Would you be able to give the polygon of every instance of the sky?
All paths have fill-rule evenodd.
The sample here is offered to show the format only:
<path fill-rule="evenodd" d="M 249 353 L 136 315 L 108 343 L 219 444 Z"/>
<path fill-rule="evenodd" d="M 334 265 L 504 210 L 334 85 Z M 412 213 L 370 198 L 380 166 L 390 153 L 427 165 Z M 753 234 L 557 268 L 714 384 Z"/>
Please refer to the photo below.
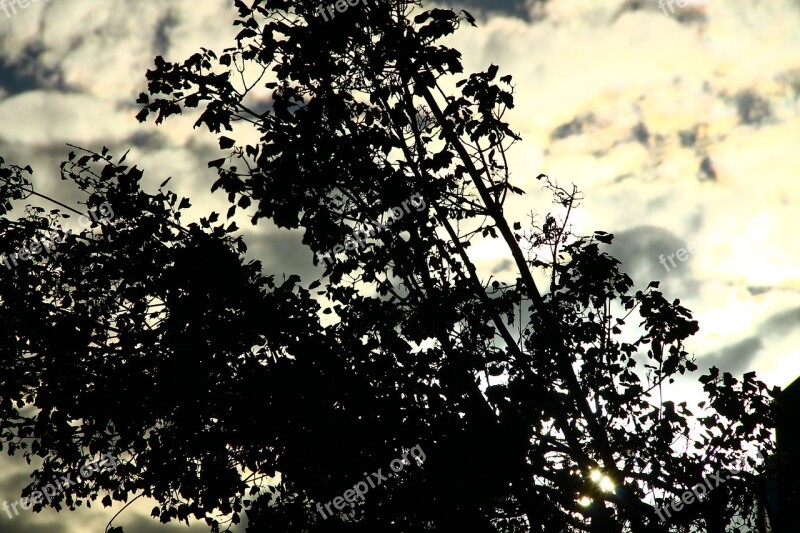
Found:
<path fill-rule="evenodd" d="M 576 234 L 604 230 L 617 235 L 611 250 L 639 287 L 661 279 L 661 290 L 693 311 L 701 330 L 686 345 L 703 369 L 713 365 L 737 375 L 754 369 L 766 384 L 784 387 L 800 375 L 800 327 L 800 242 L 794 236 L 800 192 L 800 0 L 697 0 L 663 13 L 655 0 L 493 0 L 428 4 L 469 10 L 478 20 L 478 28 L 466 27 L 446 42 L 462 52 L 466 72 L 485 70 L 492 63 L 514 78 L 516 107 L 504 117 L 524 138 L 509 154 L 513 183 L 528 193 L 508 206 L 511 217 L 524 220 L 529 209 L 547 209 L 550 203 L 535 176 L 544 172 L 564 186 L 577 185 L 585 198 L 571 220 Z M 34 167 L 36 190 L 75 205 L 80 198 L 58 179 L 58 164 L 70 150 L 66 143 L 97 149 L 105 145 L 118 155 L 131 148 L 127 161 L 147 170 L 145 184 L 154 190 L 168 175 L 177 194 L 192 197 L 196 218 L 225 206 L 224 197 L 207 192 L 215 176 L 206 161 L 222 156 L 214 136 L 192 126 L 194 115 L 175 118 L 160 126 L 135 121 L 137 95 L 146 88 L 144 75 L 156 55 L 181 61 L 203 46 L 218 52 L 232 43 L 233 3 L 226 0 L 112 0 L 42 0 L 4 13 L 0 4 L 0 155 L 8 162 Z M 270 272 L 295 272 L 310 280 L 316 272 L 297 232 L 239 223 L 253 256 Z M 29 513 L 10 519 L 0 510 L 0 533 L 84 533 L 100 531 L 121 506 L 103 510 Z M 130 533 L 187 531 L 186 526 L 164 526 L 147 518 L 153 502 L 136 502 L 114 522 Z M 32 468 L 19 460 L 0 456 L 0 501 L 16 501 Z M 499 247 L 488 244 L 473 255 L 482 268 L 500 272 L 510 265 Z M 682 380 L 671 389 L 671 395 L 696 397 L 696 385 Z M 188 531 L 208 530 L 199 523 Z"/>

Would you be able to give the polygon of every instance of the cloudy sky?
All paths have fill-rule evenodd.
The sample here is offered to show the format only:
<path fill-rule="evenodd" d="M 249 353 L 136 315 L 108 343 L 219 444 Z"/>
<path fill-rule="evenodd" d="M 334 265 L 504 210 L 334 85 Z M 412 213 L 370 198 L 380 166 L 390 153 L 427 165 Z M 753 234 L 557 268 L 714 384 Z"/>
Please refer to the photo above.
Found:
<path fill-rule="evenodd" d="M 800 360 L 795 347 L 800 341 L 800 247 L 794 219 L 800 201 L 800 57 L 800 0 L 695 0 L 686 9 L 663 13 L 655 0 L 552 0 L 546 4 L 531 0 L 466 0 L 446 5 L 470 10 L 479 20 L 479 28 L 465 28 L 449 42 L 463 52 L 466 71 L 483 70 L 492 62 L 514 78 L 517 106 L 505 117 L 525 140 L 514 148 L 510 162 L 514 183 L 529 193 L 510 207 L 521 220 L 528 210 L 548 206 L 535 178 L 542 171 L 565 185 L 576 183 L 586 199 L 572 221 L 575 232 L 610 231 L 618 236 L 612 251 L 639 285 L 660 278 L 663 291 L 693 310 L 702 327 L 689 346 L 703 368 L 714 365 L 737 374 L 755 369 L 767 384 L 785 386 L 800 374 Z M 205 163 L 220 153 L 213 136 L 192 128 L 192 116 L 173 119 L 160 127 L 135 121 L 135 98 L 145 87 L 144 74 L 156 54 L 180 61 L 202 46 L 218 51 L 231 44 L 233 11 L 228 0 L 117 0 L 102 3 L 88 0 L 40 0 L 25 8 L 0 5 L 0 156 L 13 163 L 33 165 L 37 190 L 74 204 L 80 198 L 57 178 L 58 164 L 69 152 L 66 142 L 97 149 L 106 144 L 118 155 L 131 148 L 128 160 L 147 170 L 147 183 L 154 188 L 169 175 L 174 191 L 193 198 L 198 217 L 225 204 L 207 193 L 213 175 Z M 241 224 L 252 252 L 270 272 L 295 272 L 311 277 L 310 255 L 295 233 Z M 77 513 L 27 513 L 12 519 L 0 511 L 0 532 L 77 533 L 101 531 L 117 508 Z M 0 456 L 0 500 L 17 501 L 32 467 Z M 130 533 L 186 531 L 187 527 L 163 526 L 146 518 L 152 502 L 130 507 L 115 523 Z M 477 259 L 487 269 L 502 269 L 504 257 L 488 246 Z M 673 394 L 693 393 L 690 384 L 673 388 Z M 198 524 L 189 531 L 207 531 Z"/>

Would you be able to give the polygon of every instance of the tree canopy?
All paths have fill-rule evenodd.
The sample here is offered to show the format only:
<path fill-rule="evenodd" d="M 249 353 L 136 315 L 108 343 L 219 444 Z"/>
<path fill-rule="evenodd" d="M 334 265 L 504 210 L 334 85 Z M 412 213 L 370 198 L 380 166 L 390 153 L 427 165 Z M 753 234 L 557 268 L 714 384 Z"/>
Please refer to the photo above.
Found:
<path fill-rule="evenodd" d="M 215 133 L 228 156 L 208 163 L 219 174 L 211 189 L 225 192 L 230 209 L 187 224 L 180 215 L 191 204 L 163 186 L 151 193 L 141 188 L 143 171 L 108 152 L 75 147 L 61 167 L 61 176 L 85 193 L 87 208 L 111 205 L 113 217 L 102 218 L 0 276 L 0 447 L 44 460 L 26 494 L 54 475 L 76 471 L 90 457 L 109 452 L 119 464 L 52 500 L 52 507 L 73 509 L 105 494 L 104 505 L 144 495 L 158 502 L 151 515 L 162 521 L 203 519 L 217 532 L 247 515 L 249 532 L 552 531 L 718 531 L 753 518 L 757 476 L 745 471 L 660 525 L 656 510 L 710 475 L 737 463 L 741 453 L 770 452 L 773 393 L 752 372 L 737 378 L 714 369 L 699 378 L 708 400 L 696 408 L 662 399 L 662 386 L 698 369 L 682 343 L 699 328 L 690 311 L 658 291 L 657 281 L 638 291 L 605 249 L 613 234 L 572 235 L 567 221 L 580 196 L 539 174 L 543 194 L 552 195 L 556 210 L 525 222 L 509 219 L 504 208 L 508 196 L 524 194 L 511 183 L 506 153 L 521 138 L 502 117 L 514 103 L 512 77 L 493 64 L 483 72 L 463 73 L 460 52 L 441 43 L 444 37 L 476 21 L 465 11 L 426 9 L 409 0 L 358 3 L 323 19 L 317 0 L 237 1 L 237 42 L 221 52 L 203 49 L 180 63 L 156 57 L 138 118 L 160 123 L 191 108 L 202 109 L 195 125 Z M 230 217 L 246 209 L 250 219 L 300 231 L 311 260 L 325 270 L 316 281 L 266 272 L 258 261 L 245 259 L 246 245 Z M 9 218 L 10 211 L 32 193 L 30 169 L 0 161 L 0 252 L 10 254 L 65 220 L 66 212 L 29 207 L 21 218 Z M 425 451 L 425 462 L 388 479 L 326 519 L 315 504 L 328 502 L 415 446 Z M 469 246 L 489 240 L 504 248 L 511 271 L 493 276 L 479 270 Z M 352 235 L 367 221 L 376 228 L 357 244 Z M 271 90 L 268 104 L 256 95 Z"/>

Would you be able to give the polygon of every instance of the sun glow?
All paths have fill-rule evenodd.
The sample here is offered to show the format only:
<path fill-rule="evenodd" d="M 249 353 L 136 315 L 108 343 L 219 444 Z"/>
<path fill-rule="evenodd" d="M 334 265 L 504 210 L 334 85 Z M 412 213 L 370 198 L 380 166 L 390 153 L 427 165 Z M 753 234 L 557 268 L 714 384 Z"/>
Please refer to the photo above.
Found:
<path fill-rule="evenodd" d="M 593 470 L 590 475 L 590 479 L 598 485 L 600 489 L 606 492 L 613 492 L 615 489 L 614 483 L 612 482 L 610 478 L 598 470 Z"/>

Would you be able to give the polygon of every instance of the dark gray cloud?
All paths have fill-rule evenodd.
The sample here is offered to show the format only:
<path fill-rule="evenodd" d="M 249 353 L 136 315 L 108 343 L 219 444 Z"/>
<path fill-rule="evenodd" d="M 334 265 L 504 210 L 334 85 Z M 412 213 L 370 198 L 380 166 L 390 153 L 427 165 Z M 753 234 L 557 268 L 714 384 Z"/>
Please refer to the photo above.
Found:
<path fill-rule="evenodd" d="M 713 366 L 717 367 L 721 372 L 729 372 L 734 375 L 740 374 L 750 370 L 752 366 L 751 364 L 759 351 L 763 346 L 761 340 L 755 336 L 751 336 L 722 348 L 718 350 L 697 358 L 697 363 L 700 372 L 704 373 Z"/>
<path fill-rule="evenodd" d="M 726 346 L 717 351 L 711 352 L 698 358 L 698 365 L 703 372 L 712 366 L 715 366 L 724 372 L 730 372 L 735 375 L 751 370 L 756 356 L 761 349 L 766 346 L 762 339 L 769 336 L 779 338 L 784 337 L 795 329 L 800 322 L 800 307 L 773 315 L 760 324 L 755 335 L 746 338 Z"/>
<path fill-rule="evenodd" d="M 21 93 L 39 87 L 39 82 L 34 74 L 27 73 L 18 65 L 12 65 L 1 59 L 0 60 L 0 87 L 10 95 Z"/>
<path fill-rule="evenodd" d="M 174 13 L 169 12 L 162 18 L 161 18 L 155 28 L 153 41 L 155 53 L 162 55 L 168 53 L 170 46 L 169 34 L 179 25 L 179 21 Z"/>
<path fill-rule="evenodd" d="M 31 480 L 29 473 L 18 472 L 0 479 L 0 493 L 5 494 L 10 494 L 19 493 L 21 489 L 30 484 Z"/>
<path fill-rule="evenodd" d="M 318 278 L 322 272 L 322 266 L 315 268 L 312 263 L 313 254 L 307 246 L 302 244 L 302 232 L 295 230 L 291 231 L 279 229 L 267 221 L 261 220 L 258 225 L 261 229 L 259 233 L 244 230 L 244 240 L 248 246 L 247 257 L 258 259 L 262 262 L 263 271 L 266 275 L 275 274 L 279 277 L 275 280 L 280 282 L 280 277 L 283 273 L 299 275 L 304 282 Z M 262 228 L 268 228 L 267 232 Z"/>
<path fill-rule="evenodd" d="M 44 524 L 31 523 L 31 521 L 25 517 L 21 516 L 12 520 L 8 518 L 4 512 L 0 519 L 0 533 L 65 533 L 68 531 L 65 525 L 60 521 L 56 521 Z"/>
<path fill-rule="evenodd" d="M 493 14 L 497 14 L 517 17 L 527 21 L 530 20 L 530 8 L 525 4 L 530 3 L 523 0 L 443 0 L 435 3 L 456 10 L 462 9 L 466 10 L 476 17 L 484 18 Z M 547 0 L 534 0 L 532 4 L 544 4 Z M 423 2 L 424 6 L 427 8 L 433 7 L 431 2 Z"/>
<path fill-rule="evenodd" d="M 492 269 L 491 274 L 499 274 L 505 272 L 513 272 L 513 268 L 514 264 L 510 259 L 504 258 L 497 263 Z"/>
<path fill-rule="evenodd" d="M 195 524 L 188 528 L 185 525 L 176 523 L 162 524 L 156 519 L 151 519 L 138 515 L 131 515 L 129 520 L 124 519 L 127 517 L 123 514 L 114 521 L 114 526 L 123 526 L 125 533 L 176 533 L 180 532 L 187 533 L 208 533 L 211 529 L 203 524 Z M 232 527 L 231 531 L 237 531 L 238 529 Z"/>
<path fill-rule="evenodd" d="M 621 262 L 620 268 L 633 279 L 636 286 L 642 286 L 654 280 L 662 281 L 660 289 L 666 294 L 680 295 L 682 299 L 696 295 L 699 290 L 699 284 L 692 278 L 691 257 L 685 262 L 676 262 L 674 269 L 668 261 L 669 272 L 659 261 L 661 257 L 673 254 L 680 248 L 686 247 L 687 243 L 667 230 L 653 226 L 640 226 L 614 233 L 616 238 L 608 248 L 608 252 Z"/>
<path fill-rule="evenodd" d="M 776 314 L 766 320 L 760 328 L 764 335 L 774 335 L 780 337 L 784 336 L 788 333 L 794 331 L 800 323 L 800 308 L 796 308 Z"/>

